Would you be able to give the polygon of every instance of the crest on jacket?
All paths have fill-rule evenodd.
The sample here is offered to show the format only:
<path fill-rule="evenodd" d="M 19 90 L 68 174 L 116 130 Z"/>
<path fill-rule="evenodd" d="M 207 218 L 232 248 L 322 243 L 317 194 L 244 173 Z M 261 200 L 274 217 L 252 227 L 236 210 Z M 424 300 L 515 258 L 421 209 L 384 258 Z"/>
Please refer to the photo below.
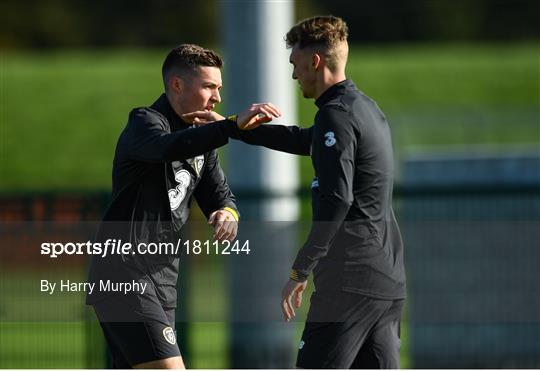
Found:
<path fill-rule="evenodd" d="M 204 165 L 204 155 L 200 155 L 193 158 L 191 158 L 186 160 L 189 165 L 194 169 L 197 175 L 197 177 L 201 177 L 201 172 Z"/>

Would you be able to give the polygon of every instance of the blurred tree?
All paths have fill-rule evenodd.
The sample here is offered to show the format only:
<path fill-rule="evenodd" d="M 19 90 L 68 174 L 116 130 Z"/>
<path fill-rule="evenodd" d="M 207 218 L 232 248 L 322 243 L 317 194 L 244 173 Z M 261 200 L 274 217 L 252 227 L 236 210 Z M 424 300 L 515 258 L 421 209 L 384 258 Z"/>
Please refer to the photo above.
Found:
<path fill-rule="evenodd" d="M 217 2 L 213 0 L 195 1 L 161 0 L 156 1 L 134 0 L 117 0 L 113 1 L 99 0 L 90 1 L 84 0 L 3 0 L 0 6 L 0 47 L 38 48 L 42 47 L 103 46 L 121 45 L 130 46 L 169 46 L 184 42 L 211 44 L 216 41 L 217 23 Z"/>
<path fill-rule="evenodd" d="M 440 40 L 482 40 L 537 39 L 540 35 L 538 16 L 540 12 L 540 1 L 536 0 L 383 0 L 375 1 L 333 0 L 314 0 L 320 13 L 338 15 L 344 18 L 355 29 L 351 36 L 351 41 L 374 42 L 386 42 Z"/>
<path fill-rule="evenodd" d="M 218 42 L 219 0 L 156 0 L 151 2 L 143 0 L 3 0 L 0 4 L 0 48 L 16 47 L 21 48 L 122 46 L 169 46 L 184 42 L 191 42 L 214 46 Z M 332 14 L 341 16 L 348 22 L 353 30 L 350 40 L 363 42 L 444 41 L 538 39 L 540 35 L 538 16 L 540 12 L 540 1 L 536 0 L 383 0 L 375 1 L 339 0 L 296 0 L 297 20 L 317 14 Z"/>

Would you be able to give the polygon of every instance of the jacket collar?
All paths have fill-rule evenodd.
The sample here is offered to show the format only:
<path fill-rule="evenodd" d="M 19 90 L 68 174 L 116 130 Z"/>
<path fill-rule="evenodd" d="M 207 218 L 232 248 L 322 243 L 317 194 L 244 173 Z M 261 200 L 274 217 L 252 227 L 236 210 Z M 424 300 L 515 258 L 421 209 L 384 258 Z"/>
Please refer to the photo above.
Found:
<path fill-rule="evenodd" d="M 151 108 L 159 112 L 164 115 L 167 119 L 170 125 L 171 133 L 179 129 L 184 129 L 191 126 L 180 118 L 176 113 L 172 107 L 165 93 L 164 93 L 152 104 Z"/>
<path fill-rule="evenodd" d="M 325 91 L 315 100 L 315 104 L 320 108 L 329 101 L 333 98 L 344 93 L 345 90 L 352 89 L 357 89 L 353 81 L 349 79 L 347 79 L 335 84 L 330 87 Z"/>

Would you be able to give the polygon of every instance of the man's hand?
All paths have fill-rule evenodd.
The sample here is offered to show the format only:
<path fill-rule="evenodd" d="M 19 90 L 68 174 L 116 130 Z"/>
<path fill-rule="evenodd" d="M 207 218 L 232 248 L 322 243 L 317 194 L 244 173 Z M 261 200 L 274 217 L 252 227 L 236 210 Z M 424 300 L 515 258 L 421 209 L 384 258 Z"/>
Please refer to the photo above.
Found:
<path fill-rule="evenodd" d="M 264 123 L 270 122 L 273 118 L 277 118 L 281 116 L 281 113 L 278 108 L 271 103 L 252 104 L 249 108 L 238 114 L 235 118 L 237 125 L 240 130 L 251 130 L 259 126 Z M 197 111 L 184 114 L 181 116 L 184 121 L 194 124 L 201 125 L 207 124 L 216 121 L 224 120 L 226 118 L 213 111 L 206 110 L 202 111 Z"/>
<path fill-rule="evenodd" d="M 281 307 L 283 315 L 284 321 L 289 321 L 295 317 L 295 313 L 294 308 L 300 308 L 302 301 L 302 295 L 307 286 L 307 281 L 300 282 L 289 279 L 284 287 L 282 291 L 282 296 Z"/>
<path fill-rule="evenodd" d="M 254 129 L 258 127 L 262 124 L 272 121 L 273 118 L 277 118 L 281 116 L 281 113 L 279 109 L 271 103 L 262 103 L 258 104 L 252 104 L 249 108 L 242 112 L 237 115 L 237 124 L 240 130 L 250 130 Z"/>
<path fill-rule="evenodd" d="M 209 217 L 208 224 L 213 225 L 214 229 L 213 238 L 218 241 L 222 242 L 226 240 L 233 241 L 236 237 L 238 229 L 238 222 L 234 216 L 231 212 L 227 210 L 222 209 L 213 212 Z"/>
<path fill-rule="evenodd" d="M 187 113 L 180 116 L 185 122 L 199 125 L 203 125 L 211 122 L 223 120 L 226 118 L 214 111 L 205 110 L 203 111 L 198 111 Z"/>

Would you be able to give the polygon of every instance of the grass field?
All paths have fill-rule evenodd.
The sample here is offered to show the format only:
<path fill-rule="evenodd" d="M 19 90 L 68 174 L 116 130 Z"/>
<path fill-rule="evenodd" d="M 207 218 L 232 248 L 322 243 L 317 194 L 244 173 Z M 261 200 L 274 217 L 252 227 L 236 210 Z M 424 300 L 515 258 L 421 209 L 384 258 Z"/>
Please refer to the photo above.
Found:
<path fill-rule="evenodd" d="M 116 141 L 131 108 L 151 104 L 162 90 L 160 71 L 164 50 L 144 51 L 73 50 L 41 53 L 3 53 L 1 61 L 1 102 L 0 125 L 1 175 L 0 190 L 109 189 L 111 162 Z M 494 45 L 398 46 L 381 49 L 369 48 L 352 48 L 347 75 L 356 81 L 359 88 L 375 99 L 387 115 L 392 126 L 397 155 L 421 147 L 472 144 L 493 144 L 498 146 L 512 144 L 537 144 L 540 140 L 539 115 L 539 64 L 538 43 L 518 45 Z M 299 122 L 306 126 L 312 122 L 315 111 L 314 103 L 299 97 Z M 306 183 L 311 175 L 309 160 L 302 161 L 302 176 Z M 225 91 L 228 79 L 224 76 Z M 228 98 L 224 96 L 224 108 Z"/>
<path fill-rule="evenodd" d="M 110 186 L 111 160 L 118 134 L 125 124 L 129 110 L 134 107 L 151 104 L 162 91 L 160 69 L 165 50 L 133 50 L 109 51 L 70 50 L 44 53 L 3 52 L 0 62 L 0 191 L 77 190 L 108 190 Z M 419 149 L 439 149 L 447 146 L 488 145 L 502 150 L 508 146 L 540 147 L 539 81 L 539 44 L 530 43 L 514 45 L 493 45 L 391 46 L 384 48 L 352 48 L 348 73 L 362 90 L 376 100 L 388 117 L 392 127 L 397 156 Z M 0 368 L 74 368 L 105 365 L 87 359 L 88 340 L 83 313 L 74 311 L 82 302 L 82 298 L 64 298 L 51 303 L 34 303 L 26 297 L 37 281 L 24 267 L 18 267 L 16 273 L 2 276 L 0 310 Z M 192 368 L 227 367 L 227 323 L 219 322 L 193 322 L 191 342 Z M 204 298 L 212 294 L 216 304 L 210 309 L 218 311 L 226 310 L 221 265 L 203 264 L 192 271 L 190 302 L 193 310 L 208 309 Z M 54 316 L 64 309 L 73 314 L 62 321 L 24 321 L 29 313 L 37 308 Z M 301 99 L 299 94 L 299 120 L 305 127 L 311 123 L 315 112 L 314 102 Z M 301 161 L 302 184 L 306 185 L 312 173 L 309 159 Z M 18 317 L 6 321 L 1 309 L 3 305 L 19 307 Z M 404 324 L 403 367 L 413 366 L 408 357 L 408 332 Z M 297 341 L 300 335 L 301 324 L 297 324 Z"/>
<path fill-rule="evenodd" d="M 56 294 L 52 296 L 39 293 L 39 279 L 48 279 L 52 281 L 62 279 L 81 280 L 84 275 L 84 270 L 65 269 L 54 271 L 38 271 L 4 270 L 2 274 L 0 316 L 0 368 L 102 368 L 106 366 L 106 361 L 102 334 L 89 307 L 84 307 L 84 294 Z M 227 311 L 228 305 L 225 295 L 227 274 L 222 263 L 216 259 L 198 259 L 190 270 L 187 304 L 190 312 L 198 312 L 191 317 L 197 320 L 189 323 L 188 360 L 190 368 L 227 368 L 229 364 L 228 351 L 228 336 L 230 328 L 228 323 L 221 321 Z M 402 326 L 402 364 L 405 368 L 410 365 L 408 331 L 406 321 Z M 298 313 L 299 321 L 291 324 L 294 328 L 295 335 L 293 344 L 299 343 L 307 306 L 306 302 Z"/>

